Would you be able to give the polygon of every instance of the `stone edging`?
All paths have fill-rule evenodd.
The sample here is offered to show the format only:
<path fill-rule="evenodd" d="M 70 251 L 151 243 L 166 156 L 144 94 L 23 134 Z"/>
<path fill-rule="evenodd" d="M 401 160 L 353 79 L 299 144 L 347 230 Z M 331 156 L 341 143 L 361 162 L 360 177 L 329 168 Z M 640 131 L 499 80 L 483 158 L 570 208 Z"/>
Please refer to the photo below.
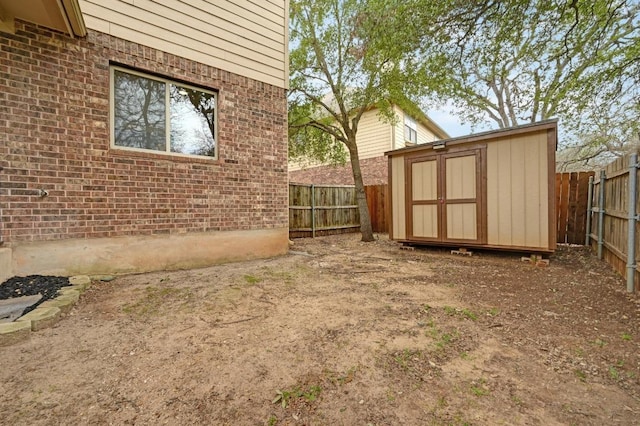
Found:
<path fill-rule="evenodd" d="M 42 303 L 35 309 L 17 319 L 13 322 L 5 323 L 0 324 L 0 347 L 14 344 L 28 339 L 32 331 L 37 331 L 51 326 L 57 322 L 63 315 L 68 313 L 72 307 L 79 299 L 80 295 L 88 288 L 91 283 L 90 277 L 86 276 L 75 276 L 69 278 L 70 286 L 63 287 L 58 291 L 58 295 L 53 299 L 48 300 Z"/>

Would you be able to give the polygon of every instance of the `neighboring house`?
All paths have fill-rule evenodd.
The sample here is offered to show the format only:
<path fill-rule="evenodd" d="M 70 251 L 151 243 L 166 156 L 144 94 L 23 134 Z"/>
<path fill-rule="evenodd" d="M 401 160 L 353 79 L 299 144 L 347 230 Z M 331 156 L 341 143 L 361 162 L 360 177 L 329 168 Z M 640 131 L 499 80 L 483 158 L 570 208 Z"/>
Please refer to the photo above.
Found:
<path fill-rule="evenodd" d="M 288 248 L 286 97 L 288 82 L 288 1 L 225 0 L 213 2 L 178 0 L 148 1 L 112 0 L 0 0 L 0 235 L 0 277 L 33 274 L 96 274 L 199 267 L 220 262 L 284 254 Z"/>
<path fill-rule="evenodd" d="M 396 117 L 394 124 L 385 121 L 379 115 L 378 109 L 373 108 L 365 112 L 360 121 L 356 138 L 357 142 L 362 174 L 365 185 L 387 184 L 388 162 L 383 153 L 391 150 L 424 143 L 432 142 L 436 140 L 449 138 L 448 134 L 415 106 L 406 101 L 407 106 L 414 112 L 410 115 L 397 105 L 393 106 Z M 291 183 L 353 185 L 353 180 L 350 162 L 343 166 L 324 165 L 311 162 L 289 162 L 289 179 Z"/>

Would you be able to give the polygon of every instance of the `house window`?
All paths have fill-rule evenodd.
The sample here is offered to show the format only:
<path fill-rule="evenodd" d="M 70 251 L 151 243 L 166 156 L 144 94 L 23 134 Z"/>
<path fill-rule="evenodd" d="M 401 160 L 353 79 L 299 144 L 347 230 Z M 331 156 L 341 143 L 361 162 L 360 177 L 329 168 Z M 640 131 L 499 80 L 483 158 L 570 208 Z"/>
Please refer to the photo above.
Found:
<path fill-rule="evenodd" d="M 417 144 L 417 126 L 415 120 L 408 116 L 405 116 L 404 123 L 404 136 L 407 143 L 413 144 Z"/>
<path fill-rule="evenodd" d="M 215 92 L 117 67 L 111 67 L 111 88 L 112 146 L 125 149 L 144 150 L 182 155 L 191 155 L 217 158 L 217 97 Z"/>

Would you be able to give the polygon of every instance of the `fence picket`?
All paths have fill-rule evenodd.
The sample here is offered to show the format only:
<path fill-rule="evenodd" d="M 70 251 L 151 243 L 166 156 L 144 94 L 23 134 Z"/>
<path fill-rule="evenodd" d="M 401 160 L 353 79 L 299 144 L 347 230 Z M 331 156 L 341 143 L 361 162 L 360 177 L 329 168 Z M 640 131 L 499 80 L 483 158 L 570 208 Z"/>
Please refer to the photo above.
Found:
<path fill-rule="evenodd" d="M 590 240 L 590 244 L 593 250 L 598 250 L 599 255 L 616 271 L 625 278 L 629 272 L 633 272 L 633 277 L 629 276 L 627 290 L 634 291 L 640 279 L 637 266 L 637 250 L 639 246 L 638 237 L 639 228 L 635 220 L 629 220 L 629 201 L 630 169 L 637 175 L 638 171 L 636 166 L 630 167 L 631 159 L 627 156 L 616 160 L 604 168 L 606 179 L 595 179 L 592 202 L 595 211 L 592 215 L 592 234 Z M 597 215 L 603 215 L 602 236 L 602 244 L 598 244 L 598 236 L 595 232 L 598 222 Z M 629 222 L 635 225 L 635 237 L 633 232 L 629 233 Z M 628 259 L 628 254 L 630 247 L 635 248 L 632 259 Z M 599 196 L 604 190 L 604 197 Z M 636 205 L 638 205 L 636 188 Z"/>
<path fill-rule="evenodd" d="M 314 204 L 311 199 L 311 185 L 290 184 L 290 207 L 289 218 L 290 236 L 293 238 L 311 236 L 312 205 L 315 212 L 317 235 L 324 235 L 359 231 L 359 217 L 354 186 L 316 186 Z M 588 198 L 588 182 L 590 176 L 594 176 L 594 172 L 557 173 L 555 183 L 557 234 L 557 243 L 584 244 L 586 231 L 586 213 Z M 377 233 L 387 233 L 389 229 L 389 217 L 390 205 L 388 185 L 371 185 L 365 187 L 373 231 Z"/>

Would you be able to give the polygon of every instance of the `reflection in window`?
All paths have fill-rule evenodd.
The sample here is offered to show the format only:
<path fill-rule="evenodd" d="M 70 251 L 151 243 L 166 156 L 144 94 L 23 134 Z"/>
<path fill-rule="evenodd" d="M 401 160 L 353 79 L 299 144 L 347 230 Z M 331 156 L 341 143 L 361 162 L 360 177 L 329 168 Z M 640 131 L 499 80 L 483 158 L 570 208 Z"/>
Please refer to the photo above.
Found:
<path fill-rule="evenodd" d="M 171 112 L 171 152 L 209 156 L 215 156 L 215 98 L 213 94 L 182 86 L 170 84 Z"/>
<path fill-rule="evenodd" d="M 114 110 L 114 130 L 115 144 L 119 146 L 155 150 L 164 150 L 166 142 L 165 101 L 165 83 L 140 77 L 136 75 L 114 71 L 114 97 L 115 101 Z"/>
<path fill-rule="evenodd" d="M 216 157 L 216 94 L 185 85 L 123 69 L 113 68 L 112 80 L 113 84 L 114 146 L 212 157 Z"/>

